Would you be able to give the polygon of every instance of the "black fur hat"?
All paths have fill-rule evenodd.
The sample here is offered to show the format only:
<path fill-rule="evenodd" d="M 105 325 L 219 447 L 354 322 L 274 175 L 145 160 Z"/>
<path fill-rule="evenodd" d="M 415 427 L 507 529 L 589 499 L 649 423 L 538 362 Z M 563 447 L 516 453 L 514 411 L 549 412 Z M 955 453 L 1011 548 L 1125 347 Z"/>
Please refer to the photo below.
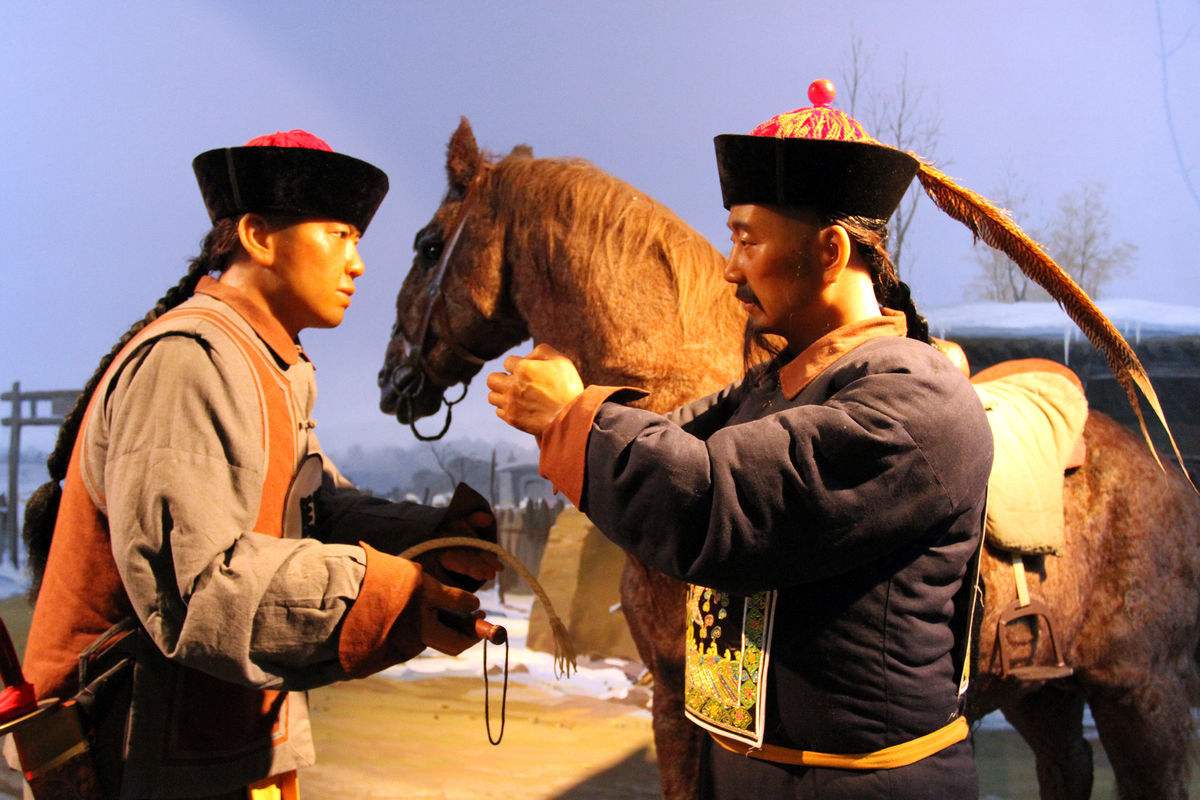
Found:
<path fill-rule="evenodd" d="M 193 166 L 211 221 L 246 213 L 280 214 L 299 217 L 329 218 L 355 225 L 361 233 L 365 231 L 388 190 L 388 178 L 382 170 L 364 161 L 333 151 L 323 140 L 304 131 L 288 131 L 257 137 L 241 147 L 220 148 L 204 152 L 194 159 Z"/>
<path fill-rule="evenodd" d="M 835 91 L 828 81 L 815 81 L 808 91 L 814 107 L 797 109 L 774 117 L 756 127 L 749 135 L 722 134 L 714 139 L 724 207 L 742 203 L 807 207 L 818 211 L 887 220 L 895 210 L 916 173 L 920 163 L 909 154 L 875 141 L 854 118 L 828 106 Z"/>

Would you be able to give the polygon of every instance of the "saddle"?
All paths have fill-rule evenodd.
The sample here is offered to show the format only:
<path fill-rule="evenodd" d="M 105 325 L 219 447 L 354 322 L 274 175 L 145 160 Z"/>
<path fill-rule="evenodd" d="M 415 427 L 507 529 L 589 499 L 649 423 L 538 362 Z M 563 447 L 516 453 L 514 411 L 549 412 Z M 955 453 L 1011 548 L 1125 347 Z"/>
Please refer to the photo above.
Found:
<path fill-rule="evenodd" d="M 999 363 L 970 378 L 985 409 L 993 433 L 994 457 L 989 489 L 985 534 L 989 546 L 1010 553 L 1018 597 L 1000 615 L 998 630 L 1002 675 L 1024 680 L 1050 680 L 1070 675 L 1073 669 L 1066 664 L 1054 632 L 1050 607 L 1030 598 L 1024 570 L 1024 556 L 1063 555 L 1064 545 L 1064 477 L 1067 471 L 1083 465 L 1086 454 L 1083 431 L 1089 409 L 1080 379 L 1064 365 L 1042 359 L 1026 359 Z M 1043 619 L 1054 651 L 1053 665 L 1012 665 L 1004 630 L 1018 620 L 1030 620 L 1036 637 Z"/>
<path fill-rule="evenodd" d="M 1082 465 L 1086 454 L 1082 433 L 1089 409 L 1080 379 L 1064 365 L 1044 359 L 1026 359 L 999 363 L 973 376 L 971 381 L 984 406 L 994 439 L 994 460 L 990 478 L 986 532 L 990 546 L 1024 555 L 1062 554 L 1064 539 L 1063 479 L 1066 471 Z"/>

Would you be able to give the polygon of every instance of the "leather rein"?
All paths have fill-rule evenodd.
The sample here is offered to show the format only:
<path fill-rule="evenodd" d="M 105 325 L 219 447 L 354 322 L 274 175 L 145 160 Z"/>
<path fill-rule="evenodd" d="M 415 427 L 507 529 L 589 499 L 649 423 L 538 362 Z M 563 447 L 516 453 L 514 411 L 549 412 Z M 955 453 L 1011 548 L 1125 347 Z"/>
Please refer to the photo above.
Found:
<path fill-rule="evenodd" d="M 443 334 L 436 334 L 436 341 L 442 342 L 456 358 L 478 368 L 488 361 L 454 340 L 447 311 L 448 299 L 443 288 L 450 261 L 460 241 L 479 185 L 488 169 L 488 165 L 481 165 L 478 172 L 468 187 L 456 216 L 453 231 L 434 269 L 434 275 L 426 290 L 427 305 L 413 340 L 417 345 L 408 350 L 399 314 L 392 331 L 392 337 L 400 336 L 405 340 L 407 352 L 403 360 L 393 368 L 388 380 L 399 394 L 398 407 L 408 415 L 410 428 L 417 439 L 422 442 L 439 440 L 448 432 L 452 419 L 452 408 L 466 398 L 469 380 L 463 382 L 461 396 L 451 401 L 445 394 L 450 387 L 443 387 L 440 403 L 446 406 L 445 422 L 438 433 L 430 435 L 423 434 L 417 429 L 414 411 L 414 398 L 424 390 L 431 371 L 426 363 L 425 354 L 432 349 L 433 319 L 438 308 Z M 405 376 L 405 369 L 416 373 L 418 382 L 411 391 L 401 391 L 399 385 Z"/>

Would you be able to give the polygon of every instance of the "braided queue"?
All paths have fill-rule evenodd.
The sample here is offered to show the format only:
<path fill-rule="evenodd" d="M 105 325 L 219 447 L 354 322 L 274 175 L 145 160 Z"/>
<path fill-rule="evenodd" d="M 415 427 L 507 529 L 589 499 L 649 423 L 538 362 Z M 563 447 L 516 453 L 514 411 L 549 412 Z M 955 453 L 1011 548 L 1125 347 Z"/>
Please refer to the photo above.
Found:
<path fill-rule="evenodd" d="M 979 194 L 954 182 L 950 177 L 929 164 L 920 162 L 918 177 L 925 192 L 940 209 L 972 231 L 975 237 L 1007 255 L 1026 275 L 1049 293 L 1103 355 L 1115 377 L 1124 390 L 1137 419 L 1146 443 L 1159 466 L 1163 466 L 1153 445 L 1135 388 L 1140 389 L 1166 432 L 1174 454 L 1188 482 L 1196 489 L 1185 467 L 1182 455 L 1167 422 L 1160 402 L 1144 368 L 1134 350 L 1080 286 L 1031 238 L 1003 211 Z"/>
<path fill-rule="evenodd" d="M 101 360 L 60 427 L 53 450 L 46 460 L 50 479 L 34 491 L 26 505 L 23 530 L 32 581 L 29 596 L 31 602 L 36 599 L 45 569 L 62 494 L 61 483 L 65 478 L 87 408 L 96 389 L 114 360 L 127 343 L 149 324 L 190 297 L 202 277 L 210 273 L 223 271 L 239 247 L 236 219 L 225 219 L 217 222 L 203 240 L 200 254 L 189 262 L 189 269 L 176 285 L 167 290 L 146 315 L 132 325 Z"/>
<path fill-rule="evenodd" d="M 926 343 L 930 343 L 928 322 L 916 309 L 909 286 L 901 280 L 887 250 L 888 229 L 886 220 L 875 219 L 857 216 L 832 217 L 822 223 L 826 225 L 835 224 L 844 228 L 870 270 L 876 298 L 882 306 L 903 312 L 907 320 L 907 336 Z"/>

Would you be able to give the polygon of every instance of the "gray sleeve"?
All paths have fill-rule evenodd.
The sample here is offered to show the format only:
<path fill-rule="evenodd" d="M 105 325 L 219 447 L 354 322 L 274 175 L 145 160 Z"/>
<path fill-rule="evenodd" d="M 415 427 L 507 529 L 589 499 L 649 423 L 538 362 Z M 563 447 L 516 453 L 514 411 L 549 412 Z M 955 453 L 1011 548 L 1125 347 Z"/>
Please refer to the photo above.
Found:
<path fill-rule="evenodd" d="M 365 555 L 359 547 L 326 545 L 311 539 L 281 539 L 254 532 L 264 472 L 261 413 L 249 367 L 234 346 L 217 333 L 210 337 L 175 335 L 164 337 L 129 360 L 111 391 L 92 443 L 107 455 L 95 473 L 109 523 L 114 557 L 134 610 L 158 647 L 171 659 L 232 682 L 260 688 L 302 689 L 344 678 L 337 656 L 337 627 L 358 593 L 365 571 Z"/>
<path fill-rule="evenodd" d="M 727 591 L 750 592 L 821 579 L 878 558 L 925 534 L 962 509 L 943 481 L 956 470 L 985 481 L 991 454 L 986 422 L 973 413 L 964 393 L 904 373 L 867 374 L 849 383 L 824 404 L 796 406 L 752 421 L 726 427 L 701 440 L 658 415 L 606 402 L 594 419 L 587 446 L 586 486 L 582 509 L 610 539 L 642 560 L 674 577 Z M 917 428 L 938 432 L 917 442 L 907 427 L 913 414 L 926 414 Z"/>

